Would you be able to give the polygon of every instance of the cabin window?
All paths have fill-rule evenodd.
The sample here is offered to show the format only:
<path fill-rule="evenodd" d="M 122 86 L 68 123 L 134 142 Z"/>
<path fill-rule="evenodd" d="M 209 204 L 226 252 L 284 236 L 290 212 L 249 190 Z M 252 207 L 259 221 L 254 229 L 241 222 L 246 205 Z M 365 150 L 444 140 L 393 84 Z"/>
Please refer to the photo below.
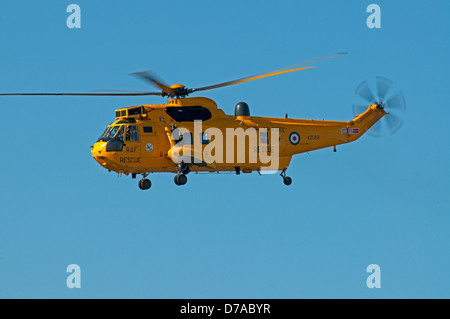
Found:
<path fill-rule="evenodd" d="M 144 126 L 143 128 L 143 132 L 146 133 L 152 133 L 153 131 L 151 126 Z"/>
<path fill-rule="evenodd" d="M 184 106 L 182 107 L 166 107 L 165 110 L 168 115 L 178 122 L 192 122 L 196 120 L 205 121 L 211 119 L 212 115 L 209 109 L 205 108 L 201 106 Z"/>

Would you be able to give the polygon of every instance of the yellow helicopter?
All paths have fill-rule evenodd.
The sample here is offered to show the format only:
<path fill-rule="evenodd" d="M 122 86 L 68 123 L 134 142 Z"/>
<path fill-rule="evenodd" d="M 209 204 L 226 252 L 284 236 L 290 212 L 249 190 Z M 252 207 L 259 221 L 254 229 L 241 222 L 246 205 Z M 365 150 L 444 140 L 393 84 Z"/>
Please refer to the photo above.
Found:
<path fill-rule="evenodd" d="M 180 84 L 168 86 L 147 71 L 133 73 L 138 77 L 158 87 L 162 92 L 121 91 L 115 90 L 105 93 L 4 93 L 0 95 L 61 95 L 84 96 L 137 96 L 156 95 L 169 98 L 167 104 L 156 104 L 132 106 L 115 110 L 115 119 L 91 147 L 92 156 L 106 170 L 133 176 L 141 175 L 138 185 L 140 189 L 145 190 L 151 188 L 151 181 L 147 178 L 150 173 L 163 172 L 175 173 L 174 181 L 176 185 L 186 185 L 188 173 L 211 172 L 209 173 L 232 172 L 236 174 L 256 172 L 260 173 L 279 172 L 285 185 L 291 185 L 292 179 L 285 174 L 293 155 L 329 147 L 333 147 L 354 141 L 368 131 L 374 135 L 379 135 L 380 130 L 373 125 L 379 125 L 379 120 L 386 116 L 386 122 L 391 133 L 399 129 L 402 123 L 401 118 L 385 111 L 389 107 L 401 111 L 405 110 L 404 96 L 401 92 L 384 101 L 392 82 L 385 78 L 377 77 L 377 99 L 373 96 L 367 81 L 363 82 L 355 92 L 371 104 L 367 106 L 353 105 L 355 116 L 351 121 L 334 121 L 295 119 L 287 118 L 255 117 L 250 115 L 249 107 L 244 101 L 236 104 L 234 115 L 226 115 L 213 100 L 203 97 L 186 97 L 192 93 L 223 87 L 285 73 L 307 69 L 313 67 L 304 65 L 344 54 L 338 53 L 274 71 L 200 88 L 188 88 Z"/>

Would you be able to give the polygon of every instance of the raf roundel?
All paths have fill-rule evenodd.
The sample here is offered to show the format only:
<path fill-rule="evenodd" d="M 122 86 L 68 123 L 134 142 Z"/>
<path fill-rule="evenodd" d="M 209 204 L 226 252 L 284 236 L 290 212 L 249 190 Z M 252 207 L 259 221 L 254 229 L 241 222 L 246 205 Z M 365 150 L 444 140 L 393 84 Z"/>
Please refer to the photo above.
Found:
<path fill-rule="evenodd" d="M 297 145 L 300 141 L 300 135 L 296 132 L 292 132 L 289 136 L 289 140 L 292 145 Z"/>

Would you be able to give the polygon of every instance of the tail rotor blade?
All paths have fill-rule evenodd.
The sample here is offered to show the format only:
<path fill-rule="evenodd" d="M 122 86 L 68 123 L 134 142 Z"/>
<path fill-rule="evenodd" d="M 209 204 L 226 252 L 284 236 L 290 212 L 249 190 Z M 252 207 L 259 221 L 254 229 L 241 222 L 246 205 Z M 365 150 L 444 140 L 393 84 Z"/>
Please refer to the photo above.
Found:
<path fill-rule="evenodd" d="M 368 134 L 374 137 L 379 137 L 381 136 L 382 128 L 381 121 L 377 121 L 367 132 Z"/>
<path fill-rule="evenodd" d="M 406 110 L 406 103 L 402 92 L 400 91 L 386 101 L 386 106 L 389 108 L 398 109 L 404 111 Z"/>
<path fill-rule="evenodd" d="M 356 94 L 364 99 L 369 102 L 372 103 L 376 100 L 375 99 L 370 89 L 367 81 L 363 81 L 358 87 L 355 92 Z"/>
<path fill-rule="evenodd" d="M 378 76 L 375 78 L 376 88 L 376 96 L 373 95 L 369 85 L 368 81 L 363 81 L 354 92 L 360 97 L 371 103 L 377 103 L 377 108 L 381 108 L 386 110 L 387 114 L 381 118 L 367 131 L 368 135 L 379 137 L 388 133 L 393 134 L 401 128 L 406 108 L 406 103 L 402 92 L 400 91 L 392 95 L 390 93 L 393 82 L 385 77 Z M 351 107 L 354 115 L 362 113 L 367 106 L 355 104 Z"/>
<path fill-rule="evenodd" d="M 387 93 L 393 82 L 390 80 L 386 78 L 378 76 L 377 78 L 376 76 L 377 91 L 378 97 L 384 100 Z"/>
<path fill-rule="evenodd" d="M 353 115 L 356 116 L 364 112 L 367 108 L 367 106 L 357 104 L 353 104 L 352 107 Z"/>
<path fill-rule="evenodd" d="M 403 120 L 397 116 L 396 116 L 391 113 L 390 113 L 384 117 L 389 130 L 390 134 L 393 134 L 398 131 L 401 127 L 403 123 Z"/>

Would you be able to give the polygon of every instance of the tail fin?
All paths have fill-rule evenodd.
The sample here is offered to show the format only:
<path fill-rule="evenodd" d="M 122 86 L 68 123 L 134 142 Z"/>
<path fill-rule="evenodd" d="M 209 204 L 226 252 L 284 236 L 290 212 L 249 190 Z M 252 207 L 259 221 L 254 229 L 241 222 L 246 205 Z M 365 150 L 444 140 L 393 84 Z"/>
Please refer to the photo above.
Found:
<path fill-rule="evenodd" d="M 351 140 L 355 140 L 361 136 L 365 133 L 376 123 L 384 116 L 388 114 L 381 105 L 373 104 L 368 107 L 368 109 L 362 113 L 358 115 L 352 120 L 348 122 L 348 129 L 353 129 L 356 133 Z"/>

